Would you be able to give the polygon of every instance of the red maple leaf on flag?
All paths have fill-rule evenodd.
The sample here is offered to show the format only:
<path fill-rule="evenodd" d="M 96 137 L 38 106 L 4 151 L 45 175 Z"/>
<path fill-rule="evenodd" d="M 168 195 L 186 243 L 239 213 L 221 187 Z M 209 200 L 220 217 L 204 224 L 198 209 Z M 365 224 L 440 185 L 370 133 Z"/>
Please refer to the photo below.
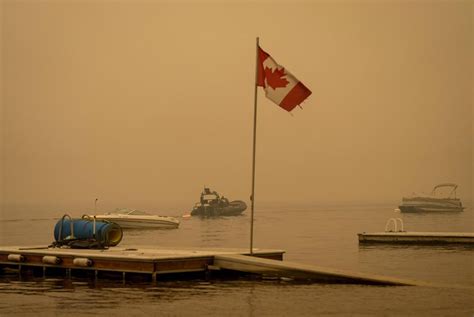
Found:
<path fill-rule="evenodd" d="M 285 87 L 288 85 L 289 81 L 288 82 L 286 78 L 283 78 L 287 75 L 285 73 L 284 68 L 278 69 L 278 67 L 277 67 L 274 72 L 271 68 L 265 67 L 264 71 L 265 73 L 265 78 L 268 85 L 274 89 L 278 88 L 279 87 Z"/>

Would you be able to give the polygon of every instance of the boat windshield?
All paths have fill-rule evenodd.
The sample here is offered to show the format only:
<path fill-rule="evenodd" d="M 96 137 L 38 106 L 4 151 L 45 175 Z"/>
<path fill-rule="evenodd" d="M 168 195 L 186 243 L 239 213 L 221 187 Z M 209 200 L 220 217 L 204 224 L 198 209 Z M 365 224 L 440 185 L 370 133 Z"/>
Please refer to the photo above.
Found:
<path fill-rule="evenodd" d="M 207 195 L 203 195 L 202 198 L 205 200 L 213 200 L 218 198 L 218 196 L 214 194 L 205 194 Z"/>
<path fill-rule="evenodd" d="M 122 208 L 120 208 L 110 213 L 114 214 L 118 214 L 133 215 L 150 215 L 146 212 L 134 209 Z"/>
<path fill-rule="evenodd" d="M 137 210 L 133 210 L 128 213 L 130 215 L 149 215 L 148 213 L 143 211 Z"/>

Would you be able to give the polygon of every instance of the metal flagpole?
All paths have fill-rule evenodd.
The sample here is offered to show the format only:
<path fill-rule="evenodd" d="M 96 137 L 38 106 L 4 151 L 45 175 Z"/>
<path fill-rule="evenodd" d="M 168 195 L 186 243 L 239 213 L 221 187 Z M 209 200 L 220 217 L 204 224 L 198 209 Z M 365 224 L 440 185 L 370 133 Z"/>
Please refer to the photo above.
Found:
<path fill-rule="evenodd" d="M 258 60 L 259 38 L 258 36 L 256 39 L 256 70 L 255 74 L 254 93 L 254 115 L 253 138 L 253 148 L 252 171 L 252 182 L 251 205 L 251 214 L 250 237 L 250 254 L 253 255 L 253 230 L 254 216 L 255 186 L 255 168 L 256 146 L 256 138 L 257 116 L 257 93 L 258 71 L 259 62 Z"/>

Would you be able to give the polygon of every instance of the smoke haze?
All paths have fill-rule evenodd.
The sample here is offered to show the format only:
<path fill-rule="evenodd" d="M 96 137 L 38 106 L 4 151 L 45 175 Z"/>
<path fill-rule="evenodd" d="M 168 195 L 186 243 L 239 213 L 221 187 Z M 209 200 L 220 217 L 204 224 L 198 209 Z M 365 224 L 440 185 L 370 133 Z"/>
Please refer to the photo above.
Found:
<path fill-rule="evenodd" d="M 458 195 L 468 202 L 473 195 L 473 111 L 473 4 L 469 1 L 313 2 L 234 2 L 224 5 L 216 2 L 48 1 L 7 1 L 0 5 L 1 27 L 1 184 L 3 204 L 58 204 L 62 206 L 91 206 L 98 197 L 104 208 L 146 206 L 150 207 L 193 206 L 205 184 L 232 199 L 248 200 L 251 190 L 252 139 L 255 68 L 255 39 L 259 35 L 261 47 L 311 89 L 313 94 L 291 115 L 270 102 L 259 88 L 256 181 L 256 202 L 323 203 L 399 201 L 401 197 L 414 191 L 430 191 L 436 183 L 453 182 L 459 184 Z"/>

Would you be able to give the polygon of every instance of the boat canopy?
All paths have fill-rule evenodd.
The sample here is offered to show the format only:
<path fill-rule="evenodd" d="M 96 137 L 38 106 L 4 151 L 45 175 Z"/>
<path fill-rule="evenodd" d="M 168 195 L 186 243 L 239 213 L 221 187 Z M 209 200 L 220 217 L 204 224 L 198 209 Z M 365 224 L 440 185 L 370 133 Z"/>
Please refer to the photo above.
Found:
<path fill-rule="evenodd" d="M 457 184 L 451 183 L 443 183 L 435 186 L 432 191 L 432 194 L 433 196 L 438 188 L 447 187 L 451 187 L 453 188 L 449 195 L 450 197 L 454 192 L 454 196 L 456 194 L 456 190 L 458 186 Z"/>

